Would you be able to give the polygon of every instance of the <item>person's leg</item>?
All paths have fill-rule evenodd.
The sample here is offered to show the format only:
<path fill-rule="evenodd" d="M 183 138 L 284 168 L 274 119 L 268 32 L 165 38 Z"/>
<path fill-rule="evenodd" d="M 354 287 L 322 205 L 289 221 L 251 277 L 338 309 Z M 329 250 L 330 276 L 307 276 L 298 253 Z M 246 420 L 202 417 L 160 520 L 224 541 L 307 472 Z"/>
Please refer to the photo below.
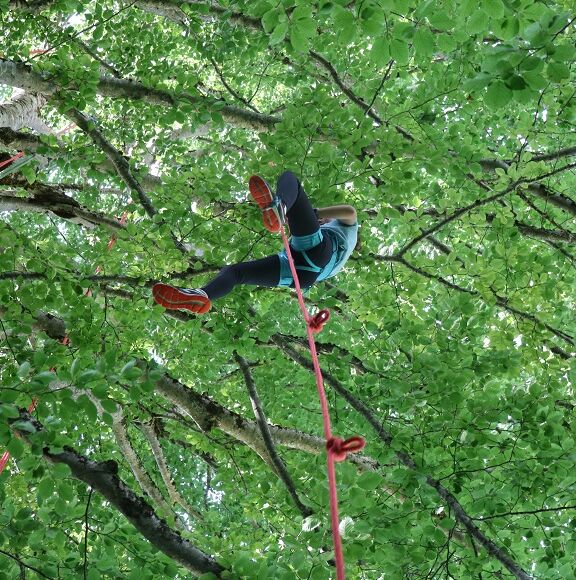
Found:
<path fill-rule="evenodd" d="M 286 214 L 291 235 L 294 236 L 310 236 L 316 233 L 319 229 L 319 223 L 313 208 L 305 192 L 295 174 L 289 171 L 285 171 L 278 179 L 277 184 L 277 194 L 280 198 L 286 207 Z"/>
<path fill-rule="evenodd" d="M 212 300 L 223 297 L 233 290 L 236 285 L 243 284 L 270 287 L 277 287 L 280 279 L 280 257 L 276 255 L 254 261 L 239 263 L 224 267 L 215 278 L 201 288 L 181 288 L 161 283 L 155 284 L 152 291 L 155 302 L 168 309 L 187 309 L 199 314 L 204 314 L 210 309 Z"/>
<path fill-rule="evenodd" d="M 235 286 L 240 284 L 247 285 L 253 285 L 267 287 L 274 287 L 278 285 L 280 274 L 280 261 L 278 255 L 274 255 L 258 260 L 239 263 L 224 267 L 217 276 L 202 288 L 211 300 L 220 298 L 232 291 Z"/>

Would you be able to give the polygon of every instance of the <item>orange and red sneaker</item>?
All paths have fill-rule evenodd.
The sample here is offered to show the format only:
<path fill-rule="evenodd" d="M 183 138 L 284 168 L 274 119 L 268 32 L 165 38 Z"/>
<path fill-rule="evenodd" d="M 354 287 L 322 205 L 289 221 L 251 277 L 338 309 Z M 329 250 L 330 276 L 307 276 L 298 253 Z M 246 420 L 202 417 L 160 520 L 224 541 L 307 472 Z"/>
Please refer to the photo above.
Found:
<path fill-rule="evenodd" d="M 273 233 L 279 232 L 282 222 L 280 202 L 279 198 L 274 196 L 269 186 L 264 179 L 256 175 L 252 175 L 249 180 L 249 190 L 254 200 L 262 210 L 264 227 L 269 231 Z"/>
<path fill-rule="evenodd" d="M 200 289 L 188 289 L 175 287 L 161 283 L 156 283 L 152 289 L 152 294 L 155 302 L 167 309 L 187 309 L 198 314 L 205 314 L 211 307 L 211 302 L 206 292 Z"/>

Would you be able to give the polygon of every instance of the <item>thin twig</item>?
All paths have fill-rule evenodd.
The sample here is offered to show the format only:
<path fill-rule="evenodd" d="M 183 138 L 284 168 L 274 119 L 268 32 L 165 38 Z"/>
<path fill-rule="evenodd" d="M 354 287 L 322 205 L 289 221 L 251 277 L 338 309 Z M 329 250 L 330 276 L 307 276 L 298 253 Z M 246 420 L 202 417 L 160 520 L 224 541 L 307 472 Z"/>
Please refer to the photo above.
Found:
<path fill-rule="evenodd" d="M 87 555 L 88 539 L 89 527 L 88 523 L 89 511 L 92 495 L 94 490 L 90 487 L 87 502 L 86 508 L 84 516 L 85 525 L 84 538 L 84 549 L 83 572 L 83 576 L 84 580 L 87 580 L 87 562 L 88 564 Z"/>
<path fill-rule="evenodd" d="M 53 580 L 53 577 L 46 575 L 42 571 L 35 567 L 25 563 L 18 557 L 10 553 L 0 549 L 0 553 L 16 561 L 19 565 L 29 569 L 33 571 L 41 577 L 46 578 Z"/>

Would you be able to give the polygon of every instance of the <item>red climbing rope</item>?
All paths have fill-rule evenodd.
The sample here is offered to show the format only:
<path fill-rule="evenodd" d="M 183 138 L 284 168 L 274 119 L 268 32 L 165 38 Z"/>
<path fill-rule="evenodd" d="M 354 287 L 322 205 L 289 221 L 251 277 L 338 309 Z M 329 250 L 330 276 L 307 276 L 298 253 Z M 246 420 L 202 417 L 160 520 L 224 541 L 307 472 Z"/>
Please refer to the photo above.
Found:
<path fill-rule="evenodd" d="M 327 453 L 327 464 L 332 532 L 336 563 L 337 579 L 341 580 L 345 579 L 345 570 L 339 526 L 338 504 L 335 467 L 335 463 L 345 460 L 348 453 L 362 450 L 365 445 L 364 439 L 358 436 L 354 436 L 346 440 L 333 436 L 331 430 L 330 419 L 327 400 L 324 388 L 322 373 L 320 367 L 313 334 L 318 333 L 329 319 L 330 315 L 329 310 L 325 309 L 320 311 L 314 316 L 310 316 L 305 305 L 296 269 L 291 252 L 288 239 L 283 224 L 280 230 L 289 264 L 294 281 L 299 304 L 306 323 L 308 340 L 311 353 L 322 412 Z"/>

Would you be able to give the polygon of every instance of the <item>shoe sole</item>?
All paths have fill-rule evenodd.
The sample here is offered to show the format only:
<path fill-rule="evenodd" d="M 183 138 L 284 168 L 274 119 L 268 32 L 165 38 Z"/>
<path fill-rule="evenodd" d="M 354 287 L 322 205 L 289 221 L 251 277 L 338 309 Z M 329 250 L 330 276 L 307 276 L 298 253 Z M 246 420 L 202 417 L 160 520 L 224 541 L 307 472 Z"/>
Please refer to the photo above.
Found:
<path fill-rule="evenodd" d="M 273 202 L 273 197 L 270 189 L 267 183 L 259 176 L 255 175 L 250 177 L 249 182 L 249 190 L 251 195 L 254 200 L 262 210 L 263 224 L 268 231 L 275 233 L 280 231 L 280 221 L 276 211 L 273 209 L 267 207 Z"/>
<path fill-rule="evenodd" d="M 209 299 L 200 295 L 189 295 L 181 291 L 177 288 L 165 284 L 159 283 L 153 286 L 152 293 L 155 302 L 167 309 L 186 309 L 198 314 L 204 314 L 210 309 L 211 303 Z"/>

